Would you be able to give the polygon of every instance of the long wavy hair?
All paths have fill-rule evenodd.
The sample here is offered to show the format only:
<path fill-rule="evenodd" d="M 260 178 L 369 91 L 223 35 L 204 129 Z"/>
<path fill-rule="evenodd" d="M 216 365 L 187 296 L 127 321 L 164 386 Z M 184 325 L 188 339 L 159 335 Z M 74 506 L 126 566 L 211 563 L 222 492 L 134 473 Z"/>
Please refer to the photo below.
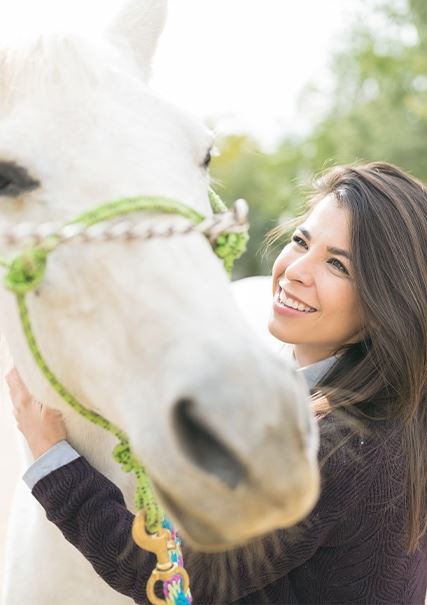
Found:
<path fill-rule="evenodd" d="M 408 514 L 407 548 L 410 553 L 416 550 L 420 538 L 427 532 L 427 186 L 395 166 L 382 162 L 363 165 L 335 167 L 316 181 L 314 194 L 309 201 L 309 212 L 324 196 L 333 195 L 339 206 L 349 212 L 351 228 L 351 248 L 354 266 L 354 277 L 364 320 L 363 341 L 342 348 L 334 366 L 318 386 L 318 392 L 314 396 L 314 408 L 320 412 L 339 412 L 345 410 L 346 416 L 361 424 L 397 419 L 402 425 L 402 440 L 403 454 L 407 462 L 405 496 Z M 271 236 L 275 239 L 283 229 L 277 228 Z"/>

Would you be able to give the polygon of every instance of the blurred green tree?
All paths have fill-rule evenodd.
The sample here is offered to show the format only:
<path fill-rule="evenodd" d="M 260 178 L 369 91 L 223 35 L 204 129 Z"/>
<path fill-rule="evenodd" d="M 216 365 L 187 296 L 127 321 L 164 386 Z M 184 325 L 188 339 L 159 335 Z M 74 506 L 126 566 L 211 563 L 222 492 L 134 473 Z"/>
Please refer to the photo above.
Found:
<path fill-rule="evenodd" d="M 308 135 L 299 139 L 284 138 L 273 153 L 266 153 L 255 140 L 245 135 L 227 137 L 218 143 L 222 154 L 213 162 L 212 175 L 217 187 L 228 203 L 237 197 L 243 197 L 249 201 L 251 215 L 251 239 L 248 252 L 237 264 L 234 277 L 268 273 L 271 267 L 272 254 L 263 258 L 260 252 L 265 234 L 281 217 L 295 215 L 302 203 L 314 175 L 332 165 L 360 161 L 385 160 L 396 164 L 427 181 L 427 0 L 388 1 L 380 0 L 373 9 L 376 17 L 371 23 L 355 26 L 349 37 L 347 46 L 333 57 L 333 88 L 328 109 Z M 313 94 L 313 87 L 308 87 L 301 101 Z"/>
<path fill-rule="evenodd" d="M 215 188 L 229 204 L 237 198 L 242 197 L 248 201 L 250 208 L 250 237 L 247 254 L 236 264 L 234 277 L 238 278 L 249 275 L 268 273 L 271 266 L 270 259 L 264 259 L 261 250 L 262 242 L 267 231 L 276 225 L 279 214 L 293 214 L 297 205 L 298 188 L 297 183 L 300 168 L 299 145 L 294 148 L 291 143 L 282 145 L 275 153 L 265 153 L 256 141 L 245 135 L 227 136 L 220 142 L 221 154 L 213 163 L 212 174 Z"/>

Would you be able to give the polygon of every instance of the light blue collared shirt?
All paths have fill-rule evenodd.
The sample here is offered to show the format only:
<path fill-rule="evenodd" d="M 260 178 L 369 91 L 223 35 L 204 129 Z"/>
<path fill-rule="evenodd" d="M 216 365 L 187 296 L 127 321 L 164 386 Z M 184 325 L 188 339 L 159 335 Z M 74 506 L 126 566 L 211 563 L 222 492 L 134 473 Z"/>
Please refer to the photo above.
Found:
<path fill-rule="evenodd" d="M 53 446 L 41 456 L 35 460 L 31 466 L 27 470 L 23 476 L 24 481 L 30 489 L 33 489 L 37 482 L 55 470 L 71 462 L 80 457 L 80 455 L 67 441 L 63 440 Z"/>
<path fill-rule="evenodd" d="M 23 479 L 29 488 L 32 490 L 36 483 L 52 472 L 65 465 L 79 458 L 80 455 L 67 441 L 63 440 L 53 446 L 41 456 L 37 458 L 24 474 Z M 327 373 L 337 359 L 334 355 L 326 359 L 302 368 L 299 370 L 303 375 L 310 391 L 317 384 L 321 377 Z"/>

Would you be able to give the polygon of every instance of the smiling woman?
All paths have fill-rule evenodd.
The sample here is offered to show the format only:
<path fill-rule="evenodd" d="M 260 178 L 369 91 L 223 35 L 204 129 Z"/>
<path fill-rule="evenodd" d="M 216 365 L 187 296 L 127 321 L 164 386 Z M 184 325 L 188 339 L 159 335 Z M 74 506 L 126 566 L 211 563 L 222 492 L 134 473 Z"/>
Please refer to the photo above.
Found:
<path fill-rule="evenodd" d="M 347 415 L 359 421 L 393 419 L 401 422 L 402 446 L 407 465 L 405 476 L 408 521 L 405 533 L 406 546 L 413 551 L 426 531 L 426 507 L 427 450 L 424 438 L 427 420 L 425 408 L 427 349 L 427 263 L 425 253 L 427 246 L 427 193 L 424 185 L 399 169 L 386 163 L 375 163 L 364 166 L 335 168 L 318 181 L 316 193 L 311 201 L 309 211 L 276 261 L 273 271 L 274 309 L 269 328 L 278 337 L 294 344 L 294 352 L 298 361 L 305 365 L 334 354 L 338 359 L 323 380 L 322 389 L 329 409 L 345 408 Z M 310 306 L 310 312 L 301 312 L 299 304 L 299 300 Z M 273 239 L 283 234 L 284 228 L 277 228 L 272 235 Z"/>

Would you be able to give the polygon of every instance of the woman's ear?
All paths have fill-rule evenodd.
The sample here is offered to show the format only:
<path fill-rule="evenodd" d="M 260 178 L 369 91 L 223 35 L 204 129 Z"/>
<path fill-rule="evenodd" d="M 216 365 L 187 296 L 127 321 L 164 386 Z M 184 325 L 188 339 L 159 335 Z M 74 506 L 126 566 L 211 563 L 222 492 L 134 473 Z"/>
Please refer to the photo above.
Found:
<path fill-rule="evenodd" d="M 147 81 L 150 75 L 152 59 L 155 53 L 158 39 L 163 29 L 166 18 L 168 0 L 128 0 L 128 1 L 111 23 L 107 31 L 108 37 L 115 43 L 123 47 L 127 47 L 131 51 L 142 70 L 144 79 Z"/>

